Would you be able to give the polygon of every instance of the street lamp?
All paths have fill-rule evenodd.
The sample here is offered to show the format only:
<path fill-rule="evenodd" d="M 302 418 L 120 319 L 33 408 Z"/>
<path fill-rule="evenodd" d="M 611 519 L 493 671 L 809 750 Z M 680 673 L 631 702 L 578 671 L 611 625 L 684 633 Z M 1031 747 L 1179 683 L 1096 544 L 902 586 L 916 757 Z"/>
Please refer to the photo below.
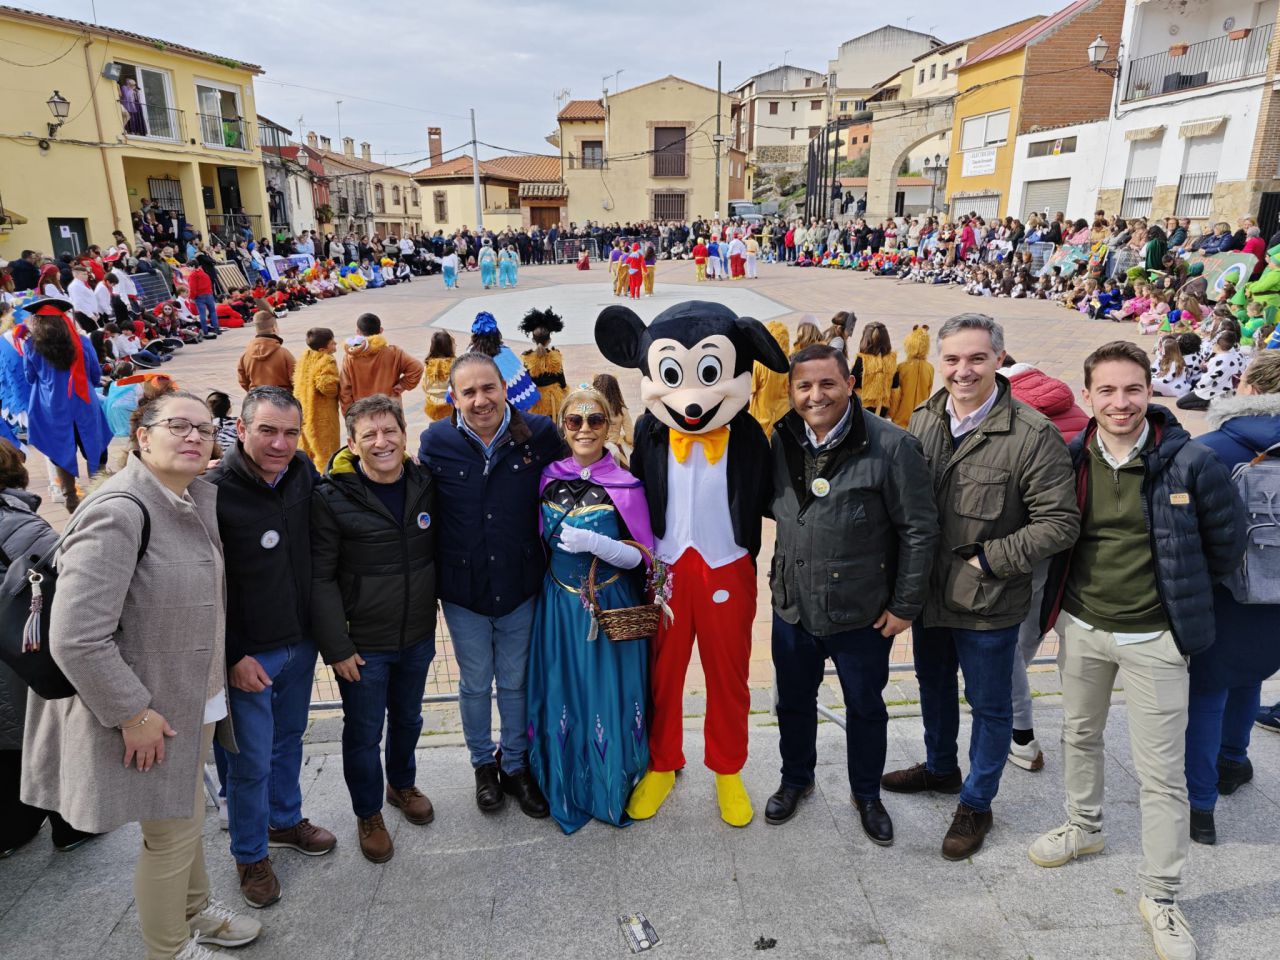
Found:
<path fill-rule="evenodd" d="M 1109 46 L 1100 33 L 1087 49 L 1090 64 L 1096 72 L 1104 73 L 1114 79 L 1119 75 L 1119 58 L 1112 62 L 1113 66 L 1107 66 L 1107 57 L 1109 50 Z"/>
<path fill-rule="evenodd" d="M 48 134 L 51 138 L 56 136 L 58 131 L 68 117 L 71 103 L 56 90 L 46 103 L 57 122 L 48 124 Z"/>
<path fill-rule="evenodd" d="M 944 158 L 939 154 L 935 154 L 933 158 L 925 157 L 924 162 L 924 169 L 931 179 L 931 195 L 930 210 L 936 213 L 936 194 L 941 185 L 945 180 L 949 157 Z"/>

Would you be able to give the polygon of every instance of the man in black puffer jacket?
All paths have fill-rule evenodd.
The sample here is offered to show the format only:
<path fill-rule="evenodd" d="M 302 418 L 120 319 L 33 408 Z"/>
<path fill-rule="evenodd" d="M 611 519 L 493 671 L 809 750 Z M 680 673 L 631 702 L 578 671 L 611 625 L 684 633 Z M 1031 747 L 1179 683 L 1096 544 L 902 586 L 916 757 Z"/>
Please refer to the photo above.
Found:
<path fill-rule="evenodd" d="M 383 776 L 380 751 L 384 718 L 388 729 L 385 799 L 413 823 L 426 824 L 434 818 L 431 803 L 416 787 L 415 750 L 422 726 L 421 703 L 427 672 L 433 657 L 436 615 L 434 503 L 434 483 L 430 474 L 406 457 L 406 426 L 401 404 L 382 393 L 353 402 L 344 415 L 349 446 L 336 452 L 313 498 L 311 531 L 313 567 L 312 618 L 317 644 L 326 663 L 333 667 L 344 705 L 343 764 L 364 856 L 374 862 L 386 862 L 395 852 L 382 818 Z"/>
<path fill-rule="evenodd" d="M 1245 546 L 1246 515 L 1227 470 L 1210 449 L 1194 442 L 1168 410 L 1150 406 L 1151 373 L 1147 354 L 1131 341 L 1115 341 L 1099 348 L 1084 362 L 1084 397 L 1095 417 L 1070 445 L 1082 518 L 1081 534 L 1074 548 L 1054 560 L 1045 589 L 1047 628 L 1063 611 L 1059 660 L 1063 698 L 1063 745 L 1068 821 L 1033 842 L 1028 857 L 1039 866 L 1057 867 L 1102 849 L 1103 732 L 1117 673 L 1126 691 L 1127 717 L 1135 769 L 1139 777 L 1143 857 L 1139 911 L 1151 930 L 1159 956 L 1193 960 L 1196 949 L 1184 916 L 1175 903 L 1189 844 L 1191 822 L 1184 762 L 1189 695 L 1188 657 L 1211 644 L 1214 636 L 1213 587 L 1239 565 Z"/>

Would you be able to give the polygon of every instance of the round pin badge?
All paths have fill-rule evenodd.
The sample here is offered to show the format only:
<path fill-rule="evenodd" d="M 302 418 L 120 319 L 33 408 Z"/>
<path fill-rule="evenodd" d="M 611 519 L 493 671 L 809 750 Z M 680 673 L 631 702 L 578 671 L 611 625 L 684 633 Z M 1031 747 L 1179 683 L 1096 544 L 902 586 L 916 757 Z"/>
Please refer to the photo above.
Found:
<path fill-rule="evenodd" d="M 431 523 L 431 519 L 430 514 L 426 512 L 418 513 L 417 520 L 417 524 L 419 528 L 424 530 L 428 529 Z"/>
<path fill-rule="evenodd" d="M 276 547 L 280 541 L 280 535 L 278 531 L 274 530 L 268 530 L 260 537 L 260 545 L 265 549 L 272 549 Z"/>
<path fill-rule="evenodd" d="M 831 487 L 830 483 L 827 479 L 819 477 L 814 480 L 811 485 L 811 492 L 816 496 L 820 498 L 824 498 L 830 493 Z"/>
<path fill-rule="evenodd" d="M 591 474 L 589 467 L 583 467 L 580 471 L 580 475 L 581 479 L 586 480 L 590 480 Z"/>

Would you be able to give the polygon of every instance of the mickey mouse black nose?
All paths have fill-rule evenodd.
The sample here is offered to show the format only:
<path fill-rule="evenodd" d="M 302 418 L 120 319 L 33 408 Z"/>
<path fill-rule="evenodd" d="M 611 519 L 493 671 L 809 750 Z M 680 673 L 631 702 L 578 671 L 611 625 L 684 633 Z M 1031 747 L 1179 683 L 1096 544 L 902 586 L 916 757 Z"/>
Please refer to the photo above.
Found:
<path fill-rule="evenodd" d="M 695 403 L 687 406 L 685 412 L 686 417 L 691 420 L 698 420 L 703 414 L 703 410 L 701 406 Z"/>

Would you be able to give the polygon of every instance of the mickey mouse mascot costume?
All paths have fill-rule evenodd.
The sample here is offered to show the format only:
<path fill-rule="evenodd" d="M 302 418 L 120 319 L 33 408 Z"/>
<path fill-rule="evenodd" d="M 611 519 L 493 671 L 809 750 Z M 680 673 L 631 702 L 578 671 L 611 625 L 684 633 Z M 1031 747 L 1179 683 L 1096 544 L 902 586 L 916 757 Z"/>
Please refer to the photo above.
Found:
<path fill-rule="evenodd" d="M 696 635 L 706 677 L 705 764 L 715 772 L 721 819 L 734 826 L 746 826 L 754 814 L 740 775 L 747 757 L 751 634 L 756 607 L 756 556 L 760 549 L 761 521 L 770 500 L 769 449 L 764 433 L 748 412 L 754 361 L 780 373 L 788 370 L 787 358 L 763 324 L 713 302 L 689 301 L 664 310 L 648 327 L 626 306 L 609 306 L 597 317 L 596 342 L 607 361 L 641 371 L 641 399 L 647 411 L 637 420 L 631 470 L 644 484 L 658 554 L 673 570 L 672 619 L 665 619 L 652 648 L 650 768 L 633 792 L 626 811 L 634 820 L 653 817 L 673 787 L 675 771 L 683 767 L 682 730 L 684 680 Z"/>

